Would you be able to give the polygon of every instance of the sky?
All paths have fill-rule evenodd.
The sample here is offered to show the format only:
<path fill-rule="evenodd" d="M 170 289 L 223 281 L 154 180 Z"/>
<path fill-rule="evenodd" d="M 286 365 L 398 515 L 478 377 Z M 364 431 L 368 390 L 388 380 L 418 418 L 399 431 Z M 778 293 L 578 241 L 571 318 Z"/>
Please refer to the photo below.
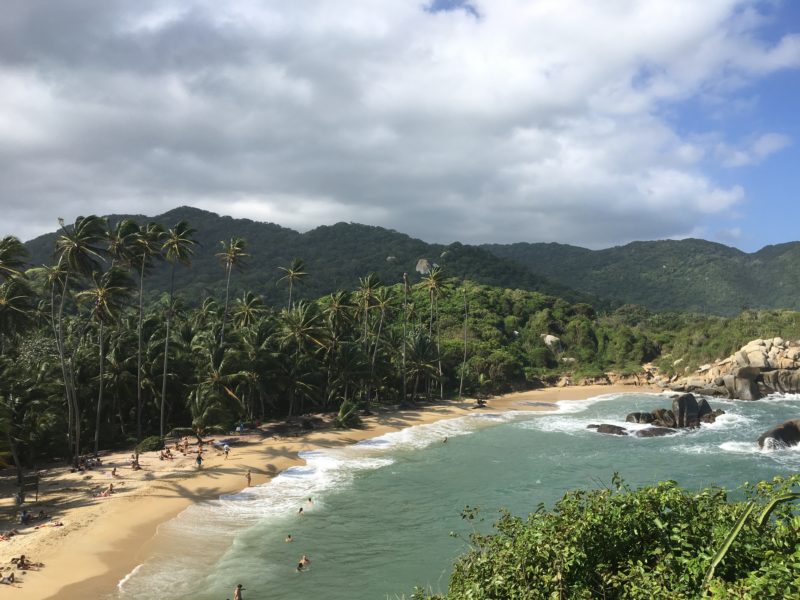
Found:
<path fill-rule="evenodd" d="M 311 0 L 288 2 L 282 0 L 4 0 L 0 20 L 0 234 L 28 239 L 56 228 L 57 217 L 115 213 L 158 214 L 182 204 L 302 230 L 343 221 L 380 225 L 432 242 L 559 242 L 599 249 L 638 240 L 699 237 L 753 251 L 767 245 L 800 239 L 800 2 L 785 0 Z"/>

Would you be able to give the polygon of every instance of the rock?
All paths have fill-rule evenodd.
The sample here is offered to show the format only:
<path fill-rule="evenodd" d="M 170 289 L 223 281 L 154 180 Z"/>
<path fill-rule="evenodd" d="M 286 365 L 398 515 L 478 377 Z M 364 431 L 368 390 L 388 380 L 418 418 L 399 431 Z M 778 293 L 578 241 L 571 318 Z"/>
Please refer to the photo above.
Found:
<path fill-rule="evenodd" d="M 761 349 L 750 351 L 747 354 L 748 363 L 750 367 L 753 367 L 761 369 L 771 368 L 769 360 L 766 353 Z"/>
<path fill-rule="evenodd" d="M 745 367 L 749 365 L 749 361 L 746 353 L 742 349 L 734 354 L 734 358 L 737 365 L 741 367 Z"/>
<path fill-rule="evenodd" d="M 539 337 L 541 337 L 547 347 L 555 351 L 560 352 L 562 348 L 560 338 L 549 334 L 543 334 Z"/>
<path fill-rule="evenodd" d="M 756 381 L 761 369 L 751 366 L 737 369 L 733 372 L 734 379 L 733 384 L 734 392 L 732 397 L 744 400 L 756 400 L 761 397 Z"/>
<path fill-rule="evenodd" d="M 634 435 L 637 437 L 645 438 L 654 437 L 659 437 L 676 433 L 676 430 L 674 429 L 662 427 L 651 427 L 636 431 Z"/>
<path fill-rule="evenodd" d="M 673 428 L 676 426 L 676 422 L 674 414 L 671 410 L 665 409 L 657 409 L 652 413 L 654 418 L 652 424 L 656 426 L 663 427 Z"/>
<path fill-rule="evenodd" d="M 626 415 L 626 422 L 641 423 L 648 424 L 652 422 L 654 417 L 653 417 L 652 413 L 644 412 L 636 412 Z"/>
<path fill-rule="evenodd" d="M 777 449 L 797 445 L 800 441 L 800 420 L 789 420 L 767 431 L 758 438 L 758 443 L 760 448 Z"/>
<path fill-rule="evenodd" d="M 608 424 L 601 424 L 599 425 L 588 425 L 587 428 L 594 429 L 599 433 L 611 435 L 627 435 L 628 431 L 624 428 L 619 426 Z"/>
<path fill-rule="evenodd" d="M 705 398 L 701 398 L 697 403 L 698 409 L 698 419 L 702 419 L 702 417 L 713 412 L 710 406 Z"/>
<path fill-rule="evenodd" d="M 672 412 L 675 418 L 677 427 L 682 428 L 693 428 L 699 426 L 698 404 L 693 394 L 684 394 L 673 400 L 672 407 Z"/>
<path fill-rule="evenodd" d="M 700 422 L 710 424 L 715 422 L 718 416 L 725 414 L 725 411 L 718 409 L 712 412 L 704 414 L 700 417 Z"/>

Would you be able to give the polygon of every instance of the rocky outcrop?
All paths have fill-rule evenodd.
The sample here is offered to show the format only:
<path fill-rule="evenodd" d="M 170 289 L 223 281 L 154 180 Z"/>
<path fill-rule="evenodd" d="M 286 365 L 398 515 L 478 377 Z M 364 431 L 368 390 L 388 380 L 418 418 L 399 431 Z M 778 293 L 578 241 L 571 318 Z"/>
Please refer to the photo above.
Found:
<path fill-rule="evenodd" d="M 704 398 L 698 402 L 693 394 L 687 393 L 673 398 L 672 409 L 658 408 L 649 413 L 645 412 L 634 412 L 627 415 L 625 421 L 630 423 L 647 424 L 652 426 L 632 432 L 622 427 L 609 424 L 592 424 L 587 426 L 588 429 L 594 429 L 601 433 L 617 435 L 623 435 L 631 433 L 638 437 L 655 437 L 672 434 L 681 429 L 694 429 L 699 427 L 701 423 L 713 423 L 719 415 L 724 414 L 722 410 L 713 410 Z"/>
<path fill-rule="evenodd" d="M 772 393 L 800 393 L 800 341 L 787 341 L 780 337 L 768 339 L 757 339 L 750 342 L 728 357 L 710 364 L 702 365 L 694 374 L 667 383 L 663 386 L 678 391 L 699 393 L 704 395 L 725 397 L 733 399 L 756 400 Z"/>
<path fill-rule="evenodd" d="M 758 438 L 758 443 L 760 448 L 776 449 L 783 448 L 800 444 L 800 420 L 789 420 L 767 431 Z"/>

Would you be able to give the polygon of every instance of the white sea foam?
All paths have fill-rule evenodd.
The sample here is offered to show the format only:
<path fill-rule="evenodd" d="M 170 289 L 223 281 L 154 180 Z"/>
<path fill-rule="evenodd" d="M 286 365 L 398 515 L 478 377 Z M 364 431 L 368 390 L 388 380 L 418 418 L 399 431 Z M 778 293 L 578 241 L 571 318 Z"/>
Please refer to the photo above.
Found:
<path fill-rule="evenodd" d="M 135 576 L 140 570 L 143 566 L 143 564 L 139 564 L 119 582 L 117 587 L 121 590 L 124 585 L 130 578 Z"/>

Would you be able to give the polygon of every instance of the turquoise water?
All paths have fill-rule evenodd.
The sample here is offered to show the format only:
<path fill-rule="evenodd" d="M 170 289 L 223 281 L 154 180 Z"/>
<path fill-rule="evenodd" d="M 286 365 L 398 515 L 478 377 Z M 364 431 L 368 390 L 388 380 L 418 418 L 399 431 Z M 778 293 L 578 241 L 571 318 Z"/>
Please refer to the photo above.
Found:
<path fill-rule="evenodd" d="M 116 599 L 158 598 L 158 591 L 171 587 L 169 596 L 202 599 L 231 599 L 233 587 L 240 582 L 248 589 L 245 599 L 393 599 L 408 596 L 415 585 L 445 592 L 453 560 L 466 549 L 463 541 L 449 532 L 469 533 L 469 525 L 459 517 L 464 505 L 479 506 L 485 521 L 477 527 L 488 527 L 503 506 L 518 514 L 528 514 L 541 502 L 551 505 L 569 489 L 609 484 L 615 470 L 632 486 L 672 478 L 690 489 L 713 484 L 734 488 L 745 482 L 800 471 L 800 450 L 761 452 L 753 441 L 765 430 L 800 413 L 800 395 L 748 403 L 710 400 L 712 406 L 728 412 L 713 425 L 663 438 L 644 439 L 601 435 L 585 429 L 588 423 L 621 423 L 628 412 L 670 405 L 670 399 L 657 395 L 630 394 L 559 404 L 558 412 L 481 414 L 408 429 L 342 449 L 304 454 L 308 466 L 291 469 L 263 486 L 190 508 L 159 530 L 161 552 L 121 581 Z M 307 571 L 298 574 L 294 568 L 303 553 L 313 561 Z M 283 542 L 289 532 L 296 541 Z M 305 516 L 296 515 L 302 505 Z"/>

